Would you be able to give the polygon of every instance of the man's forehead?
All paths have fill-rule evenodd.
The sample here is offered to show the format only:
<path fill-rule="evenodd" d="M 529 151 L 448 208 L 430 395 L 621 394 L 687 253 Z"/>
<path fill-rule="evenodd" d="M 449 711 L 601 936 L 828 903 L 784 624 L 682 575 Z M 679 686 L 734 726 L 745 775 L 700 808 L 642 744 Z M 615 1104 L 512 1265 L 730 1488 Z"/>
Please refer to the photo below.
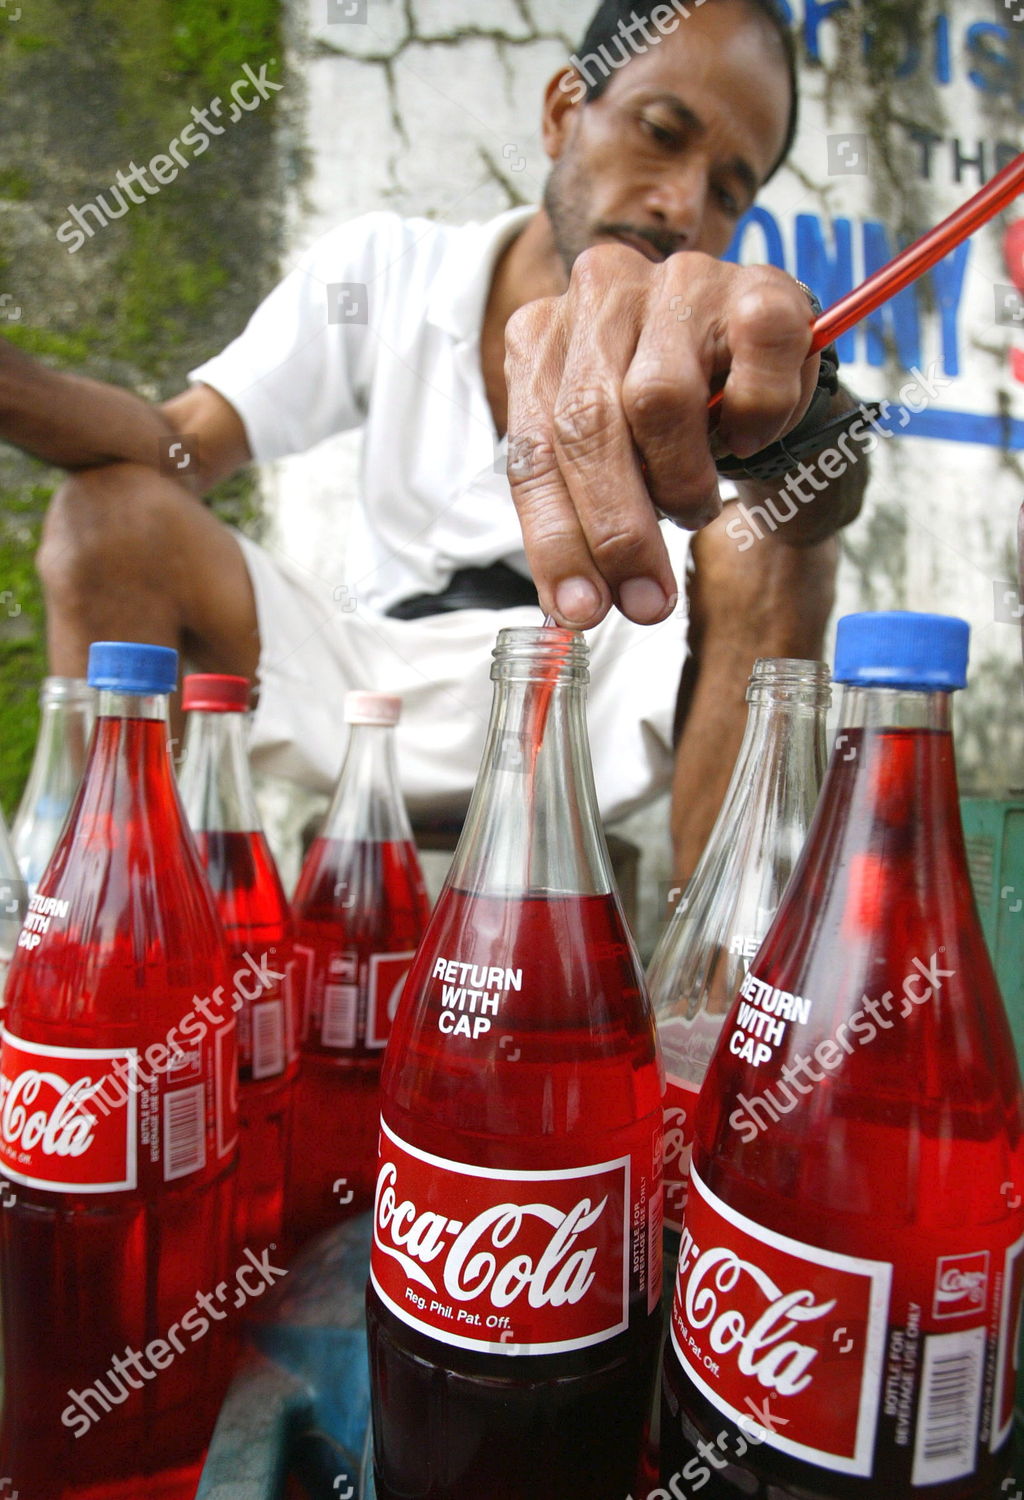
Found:
<path fill-rule="evenodd" d="M 640 105 L 659 102 L 672 111 L 688 128 L 701 129 L 708 123 L 695 97 L 698 91 L 706 101 L 709 87 L 727 108 L 730 121 L 738 128 L 752 130 L 756 140 L 756 159 L 747 163 L 758 184 L 769 170 L 781 148 L 789 116 L 790 96 L 787 63 L 763 18 L 743 0 L 717 0 L 699 12 L 694 12 L 676 28 L 633 56 L 615 70 L 602 97 L 610 102 Z M 769 110 L 769 79 L 780 85 L 779 101 L 786 113 L 778 122 L 778 143 L 765 139 L 765 123 Z M 737 90 L 737 71 L 756 73 L 758 87 Z"/>

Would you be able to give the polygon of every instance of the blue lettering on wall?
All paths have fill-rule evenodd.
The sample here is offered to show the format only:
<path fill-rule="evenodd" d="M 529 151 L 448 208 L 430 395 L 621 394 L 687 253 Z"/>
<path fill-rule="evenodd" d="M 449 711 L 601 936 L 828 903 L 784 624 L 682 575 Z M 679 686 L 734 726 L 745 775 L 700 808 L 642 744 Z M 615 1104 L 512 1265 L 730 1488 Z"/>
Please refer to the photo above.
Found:
<path fill-rule="evenodd" d="M 897 251 L 888 228 L 877 220 L 858 223 L 842 216 L 828 223 L 816 214 L 805 213 L 794 216 L 793 255 L 787 254 L 786 238 L 776 215 L 762 206 L 755 206 L 741 219 L 725 260 L 750 264 L 766 263 L 788 271 L 812 288 L 826 308 L 841 299 L 864 277 L 888 262 Z M 952 378 L 962 374 L 960 312 L 972 247 L 968 239 L 929 272 L 929 295 L 922 297 L 922 285 L 914 282 L 839 340 L 840 359 L 849 364 L 861 358 L 874 367 L 883 367 L 890 351 L 905 370 L 924 366 L 922 330 L 926 318 L 937 314 L 942 373 Z M 1018 449 L 1024 448 L 1024 421 L 995 415 L 932 409 L 911 420 L 904 434 Z M 857 269 L 858 250 L 862 271 Z"/>
<path fill-rule="evenodd" d="M 837 218 L 832 225 L 833 252 L 828 249 L 821 217 L 813 214 L 798 214 L 795 221 L 796 277 L 814 290 L 825 307 L 830 306 L 851 290 L 855 283 L 852 224 L 848 218 Z M 856 333 L 851 330 L 836 343 L 840 361 L 849 362 L 856 360 Z"/>
<path fill-rule="evenodd" d="M 881 306 L 864 321 L 867 363 L 880 368 L 886 363 L 887 344 L 894 345 L 897 358 L 905 370 L 921 363 L 921 337 L 919 312 L 916 288 L 911 285 Z M 864 272 L 867 277 L 884 266 L 896 255 L 898 247 L 891 244 L 886 226 L 876 221 L 864 221 L 863 228 Z"/>
<path fill-rule="evenodd" d="M 1018 111 L 1024 113 L 1024 28 L 1012 28 L 995 21 L 976 21 L 956 29 L 955 7 L 951 6 L 922 25 L 915 17 L 896 18 L 890 6 L 887 25 L 901 24 L 903 32 L 901 55 L 896 64 L 886 63 L 896 77 L 904 79 L 924 71 L 939 85 L 949 85 L 961 68 L 973 87 L 986 94 L 1014 94 Z M 822 63 L 824 37 L 836 26 L 838 19 L 851 8 L 850 0 L 803 0 L 803 5 L 781 0 L 781 7 L 801 42 L 804 60 L 812 65 Z M 874 47 L 874 31 L 870 17 L 870 6 L 863 5 L 862 47 L 869 60 Z"/>

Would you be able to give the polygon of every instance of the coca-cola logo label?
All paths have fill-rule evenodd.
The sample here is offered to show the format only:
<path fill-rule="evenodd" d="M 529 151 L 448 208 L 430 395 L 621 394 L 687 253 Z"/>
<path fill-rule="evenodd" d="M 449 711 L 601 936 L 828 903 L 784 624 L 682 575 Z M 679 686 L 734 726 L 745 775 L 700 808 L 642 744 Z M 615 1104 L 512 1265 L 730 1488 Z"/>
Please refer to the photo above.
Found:
<path fill-rule="evenodd" d="M 855 1258 L 792 1240 L 744 1217 L 715 1196 L 691 1167 L 689 1199 L 681 1245 L 671 1323 L 672 1344 L 685 1372 L 715 1406 L 735 1422 L 755 1420 L 764 1429 L 766 1442 L 787 1453 L 842 1473 L 866 1476 L 871 1474 L 884 1355 L 892 1271 L 890 1263 Z"/>
<path fill-rule="evenodd" d="M 11 1180 L 42 1189 L 88 1193 L 134 1189 L 137 1184 L 136 1092 L 119 1082 L 135 1073 L 139 1055 L 135 1049 L 75 1049 L 25 1042 L 5 1030 L 0 1051 L 0 1170 Z"/>
<path fill-rule="evenodd" d="M 957 1256 L 941 1257 L 937 1260 L 933 1310 L 935 1319 L 946 1319 L 977 1314 L 984 1310 L 987 1300 L 989 1273 L 989 1252 L 976 1252 Z"/>
<path fill-rule="evenodd" d="M 691 1155 L 694 1136 L 694 1122 L 699 1090 L 667 1075 L 663 1098 L 664 1120 L 664 1227 L 681 1232 L 687 1199 Z"/>
<path fill-rule="evenodd" d="M 369 963 L 369 992 L 366 1037 L 366 1046 L 373 1048 L 383 1048 L 389 1039 L 392 1025 L 407 975 L 416 950 L 400 953 L 372 954 Z"/>
<path fill-rule="evenodd" d="M 540 1172 L 483 1169 L 425 1153 L 403 1142 L 382 1121 L 381 1152 L 375 1197 L 371 1278 L 376 1291 L 391 1311 L 409 1325 L 448 1344 L 494 1353 L 539 1354 L 586 1347 L 604 1341 L 627 1327 L 629 1307 L 629 1227 L 631 1158 L 627 1157 L 575 1170 Z"/>

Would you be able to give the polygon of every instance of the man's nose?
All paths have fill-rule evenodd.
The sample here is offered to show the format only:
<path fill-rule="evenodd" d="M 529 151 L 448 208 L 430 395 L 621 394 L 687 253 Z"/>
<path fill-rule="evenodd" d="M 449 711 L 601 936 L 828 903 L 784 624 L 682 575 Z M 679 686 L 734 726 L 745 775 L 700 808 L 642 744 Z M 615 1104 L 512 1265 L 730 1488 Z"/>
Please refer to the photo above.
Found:
<path fill-rule="evenodd" d="M 675 234 L 679 241 L 677 249 L 693 249 L 698 242 L 708 194 L 707 172 L 696 164 L 684 169 L 667 172 L 650 189 L 646 197 L 645 206 L 659 225 Z"/>

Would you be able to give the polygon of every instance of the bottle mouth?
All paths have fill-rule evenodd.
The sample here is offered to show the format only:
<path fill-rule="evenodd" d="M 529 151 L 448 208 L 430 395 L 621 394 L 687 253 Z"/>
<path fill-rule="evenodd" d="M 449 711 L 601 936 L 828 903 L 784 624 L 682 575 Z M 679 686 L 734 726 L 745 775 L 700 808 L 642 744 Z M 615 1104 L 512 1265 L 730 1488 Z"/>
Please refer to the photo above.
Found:
<path fill-rule="evenodd" d="M 802 703 L 812 708 L 830 706 L 832 678 L 828 664 L 817 660 L 790 658 L 763 658 L 757 660 L 754 664 L 746 695 L 747 703 L 758 704 L 770 701 L 778 703 Z"/>
<path fill-rule="evenodd" d="M 528 628 L 501 629 L 492 656 L 491 680 L 514 680 L 556 683 L 589 681 L 589 649 L 582 633 L 556 626 L 541 626 Z"/>
<path fill-rule="evenodd" d="M 42 679 L 40 690 L 40 699 L 48 703 L 68 702 L 75 701 L 91 704 L 95 702 L 96 691 L 85 678 L 54 676 L 47 676 Z"/>

